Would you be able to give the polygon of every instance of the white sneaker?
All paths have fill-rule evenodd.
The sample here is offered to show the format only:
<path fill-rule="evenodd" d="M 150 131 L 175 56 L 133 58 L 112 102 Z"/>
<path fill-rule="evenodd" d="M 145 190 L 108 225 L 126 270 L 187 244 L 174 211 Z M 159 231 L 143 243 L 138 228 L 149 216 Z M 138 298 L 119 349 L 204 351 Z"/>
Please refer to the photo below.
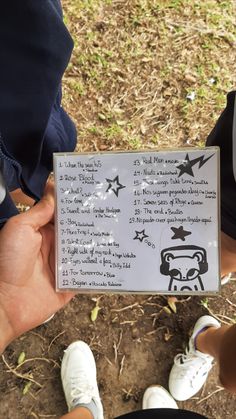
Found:
<path fill-rule="evenodd" d="M 78 341 L 71 344 L 65 351 L 62 362 L 61 369 L 61 377 L 64 391 L 69 411 L 74 410 L 74 402 L 84 404 L 88 404 L 92 401 L 94 402 L 97 408 L 97 414 L 96 419 L 103 419 L 103 409 L 99 394 L 96 376 L 96 364 L 92 352 L 87 344 L 82 341 Z"/>
<path fill-rule="evenodd" d="M 222 325 L 214 318 L 206 315 L 199 318 L 194 327 L 192 335 L 190 338 L 188 346 L 185 351 L 185 354 L 179 354 L 175 357 L 173 366 L 169 378 L 169 389 L 172 396 L 177 400 L 181 401 L 189 399 L 199 391 L 205 382 L 212 365 L 214 358 L 195 349 L 195 339 L 201 330 L 208 327 L 214 327 L 218 328 Z"/>
<path fill-rule="evenodd" d="M 229 283 L 231 279 L 235 278 L 235 272 L 232 272 L 228 274 L 223 276 L 222 278 L 221 276 L 221 286 L 222 286 L 228 283 L 228 281 Z"/>
<path fill-rule="evenodd" d="M 49 318 L 45 320 L 42 324 L 45 324 L 49 322 L 54 318 L 55 314 L 56 313 L 52 314 Z"/>
<path fill-rule="evenodd" d="M 169 408 L 178 409 L 178 407 L 175 401 L 172 397 L 167 390 L 165 390 L 162 386 L 156 385 L 155 386 L 151 386 L 147 388 L 144 394 L 142 404 L 142 409 L 166 408 Z"/>

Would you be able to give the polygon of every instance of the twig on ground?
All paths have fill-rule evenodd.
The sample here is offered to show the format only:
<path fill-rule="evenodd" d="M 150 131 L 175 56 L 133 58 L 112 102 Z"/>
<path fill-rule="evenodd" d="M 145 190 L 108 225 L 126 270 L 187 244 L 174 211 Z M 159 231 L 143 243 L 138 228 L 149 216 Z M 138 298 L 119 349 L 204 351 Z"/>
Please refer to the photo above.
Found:
<path fill-rule="evenodd" d="M 26 364 L 26 363 L 30 362 L 39 361 L 43 361 L 49 363 L 53 363 L 56 367 L 60 368 L 60 366 L 56 361 L 52 359 L 48 359 L 43 357 L 42 358 L 38 357 L 34 358 L 31 358 L 27 359 L 15 367 L 15 371 L 19 368 Z"/>
<path fill-rule="evenodd" d="M 135 307 L 139 306 L 141 307 L 139 303 L 137 302 L 131 305 L 126 306 L 120 309 L 111 309 L 111 312 L 121 312 L 126 310 L 131 309 Z"/>
<path fill-rule="evenodd" d="M 117 350 L 117 346 L 115 342 L 113 344 L 114 354 L 114 358 L 116 364 L 117 361 L 117 357 L 118 355 Z"/>
<path fill-rule="evenodd" d="M 154 298 L 153 294 L 152 296 L 151 296 L 146 299 L 140 302 L 142 303 L 139 304 L 144 305 L 148 303 L 146 302 L 148 302 Z"/>
<path fill-rule="evenodd" d="M 33 393 L 29 391 L 29 393 L 28 393 L 33 399 L 37 401 L 37 397 L 35 397 L 35 395 Z"/>
<path fill-rule="evenodd" d="M 125 395 L 126 400 L 128 400 L 135 395 L 132 393 L 132 387 L 128 390 L 127 390 L 123 388 L 121 389 L 122 391 Z"/>
<path fill-rule="evenodd" d="M 232 325 L 233 323 L 232 321 L 230 322 L 223 320 L 222 315 L 218 314 L 218 313 L 216 314 L 208 307 L 205 306 L 209 313 L 211 315 L 217 319 L 220 323 L 223 323 L 227 325 Z"/>
<path fill-rule="evenodd" d="M 110 321 L 113 323 L 114 323 L 118 320 L 118 316 L 116 316 Z"/>
<path fill-rule="evenodd" d="M 159 309 L 159 312 L 151 314 L 151 317 L 153 317 L 153 322 L 152 324 L 154 328 L 156 322 L 158 318 L 164 310 L 164 309 L 163 305 L 160 311 Z"/>
<path fill-rule="evenodd" d="M 234 319 L 230 318 L 230 317 L 223 314 L 217 313 L 219 314 L 217 314 L 220 318 L 225 319 L 230 321 L 230 324 L 234 324 L 235 323 Z"/>
<path fill-rule="evenodd" d="M 96 336 L 94 333 L 93 335 L 90 339 L 89 345 L 92 350 L 92 348 L 95 349 L 97 347 L 102 347 L 102 345 L 98 340 L 99 338 L 99 336 Z M 99 350 L 97 349 L 96 349 L 97 351 Z M 97 341 L 95 341 L 96 339 Z"/>
<path fill-rule="evenodd" d="M 197 402 L 196 403 L 197 405 L 203 402 L 204 401 L 205 401 L 211 397 L 215 394 L 223 390 L 224 390 L 224 388 L 219 386 L 217 386 L 217 389 L 208 395 Z"/>
<path fill-rule="evenodd" d="M 117 362 L 118 352 L 121 342 L 123 333 L 121 329 L 120 332 L 119 339 L 117 345 L 114 341 L 113 345 L 114 353 L 115 363 Z"/>
<path fill-rule="evenodd" d="M 159 307 L 159 308 L 164 306 L 160 305 L 162 304 L 155 303 L 151 303 L 147 302 L 149 303 L 143 304 L 145 305 Z"/>
<path fill-rule="evenodd" d="M 57 336 L 56 335 L 50 343 L 48 347 L 48 354 L 50 350 L 52 345 L 55 341 L 57 339 L 65 333 L 65 331 L 61 331 L 63 332 L 60 332 Z"/>
<path fill-rule="evenodd" d="M 225 300 L 226 301 L 232 306 L 236 308 L 236 304 L 232 303 L 227 297 Z"/>
<path fill-rule="evenodd" d="M 147 336 L 154 334 L 160 330 L 165 329 L 166 329 L 166 326 L 163 326 L 159 327 L 156 329 L 152 331 L 146 333 L 146 337 Z"/>
<path fill-rule="evenodd" d="M 124 331 L 120 330 L 119 340 L 117 346 L 117 352 L 118 352 L 121 342 L 123 336 L 123 332 Z"/>
<path fill-rule="evenodd" d="M 119 376 L 120 377 L 123 371 L 125 359 L 125 355 L 123 355 L 120 365 Z"/>
<path fill-rule="evenodd" d="M 96 151 L 99 151 L 99 149 L 96 142 L 93 140 L 92 142 Z"/>
<path fill-rule="evenodd" d="M 42 385 L 32 378 L 31 375 L 27 374 L 23 374 L 19 373 L 13 368 L 9 365 L 4 356 L 5 355 L 2 355 L 2 359 L 4 363 L 7 367 L 8 368 L 8 372 L 10 372 L 16 376 L 17 377 L 26 380 L 30 381 L 35 384 L 39 387 L 42 388 Z"/>
<path fill-rule="evenodd" d="M 31 331 L 28 333 L 38 337 L 45 342 L 46 340 L 46 338 L 45 338 L 38 333 L 33 331 Z"/>
<path fill-rule="evenodd" d="M 105 360 L 109 363 L 108 364 L 112 366 L 113 364 L 106 355 L 105 357 L 104 355 Z"/>

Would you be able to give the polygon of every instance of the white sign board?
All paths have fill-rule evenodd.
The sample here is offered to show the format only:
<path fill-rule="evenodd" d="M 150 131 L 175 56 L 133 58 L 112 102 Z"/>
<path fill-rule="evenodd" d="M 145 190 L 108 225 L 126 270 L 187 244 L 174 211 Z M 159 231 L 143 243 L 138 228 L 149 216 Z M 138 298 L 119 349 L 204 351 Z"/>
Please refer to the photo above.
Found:
<path fill-rule="evenodd" d="M 213 293 L 219 291 L 219 155 L 218 148 L 190 149 L 172 151 L 134 152 L 83 154 L 72 153 L 64 154 L 54 153 L 54 168 L 56 188 L 57 269 L 57 290 L 73 289 L 82 292 L 88 291 L 111 292 L 134 292 L 189 294 Z"/>

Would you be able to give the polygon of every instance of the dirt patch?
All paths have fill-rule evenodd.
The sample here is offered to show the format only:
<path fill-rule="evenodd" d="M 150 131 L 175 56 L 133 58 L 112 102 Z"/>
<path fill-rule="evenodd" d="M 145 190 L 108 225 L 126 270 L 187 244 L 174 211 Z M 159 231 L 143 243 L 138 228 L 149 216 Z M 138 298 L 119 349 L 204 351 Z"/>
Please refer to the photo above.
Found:
<path fill-rule="evenodd" d="M 58 418 L 67 411 L 60 380 L 60 365 L 64 349 L 72 342 L 80 339 L 85 341 L 91 346 L 97 363 L 99 387 L 104 406 L 106 418 L 111 419 L 120 414 L 141 408 L 142 396 L 146 386 L 157 383 L 168 389 L 168 375 L 175 355 L 182 350 L 188 339 L 189 333 L 197 318 L 210 310 L 223 321 L 234 318 L 234 307 L 225 299 L 230 298 L 230 302 L 236 303 L 236 298 L 233 294 L 233 285 L 229 284 L 225 286 L 222 298 L 211 298 L 207 301 L 195 297 L 181 299 L 176 303 L 177 313 L 172 312 L 168 304 L 167 298 L 162 296 L 106 295 L 101 296 L 99 302 L 101 309 L 95 322 L 91 322 L 90 313 L 95 304 L 96 296 L 78 296 L 63 310 L 55 315 L 54 319 L 21 337 L 8 347 L 4 355 L 6 364 L 2 361 L 0 366 L 1 418 Z M 195 397 L 179 406 L 204 414 L 210 419 L 232 418 L 235 410 L 235 397 L 221 389 L 217 376 L 217 367 L 214 367 L 204 388 Z M 29 374 L 34 380 L 27 393 L 23 395 L 27 380 L 15 376 L 16 372 L 22 374 Z M 16 369 L 19 355 L 23 350 L 26 354 L 26 362 Z M 165 311 L 164 307 L 168 307 L 170 311 Z M 204 308 L 202 303 L 209 308 Z"/>

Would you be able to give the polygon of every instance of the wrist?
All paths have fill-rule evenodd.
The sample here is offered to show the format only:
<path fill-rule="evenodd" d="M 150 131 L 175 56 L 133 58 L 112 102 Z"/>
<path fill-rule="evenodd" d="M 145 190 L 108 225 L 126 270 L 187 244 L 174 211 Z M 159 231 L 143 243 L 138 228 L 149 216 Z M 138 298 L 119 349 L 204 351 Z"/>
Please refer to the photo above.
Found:
<path fill-rule="evenodd" d="M 8 319 L 4 310 L 0 304 L 0 354 L 2 354 L 6 348 L 14 338 L 14 335 L 12 327 Z"/>

